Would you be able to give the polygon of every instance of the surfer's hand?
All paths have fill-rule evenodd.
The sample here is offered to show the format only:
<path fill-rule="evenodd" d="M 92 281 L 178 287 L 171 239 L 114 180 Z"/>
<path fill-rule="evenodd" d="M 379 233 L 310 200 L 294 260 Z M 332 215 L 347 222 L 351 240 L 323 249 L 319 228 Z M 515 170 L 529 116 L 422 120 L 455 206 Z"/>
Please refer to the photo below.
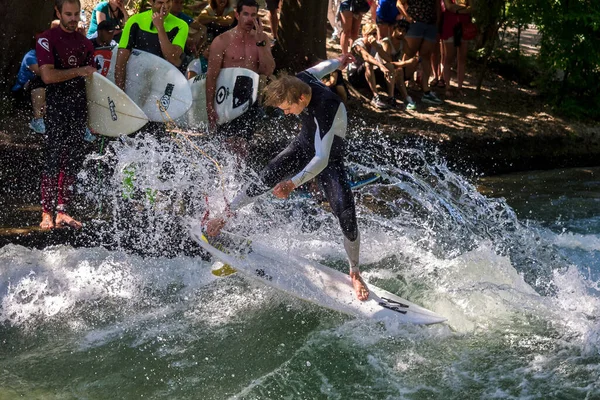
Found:
<path fill-rule="evenodd" d="M 218 119 L 218 115 L 214 107 L 207 107 L 207 111 L 209 128 L 210 131 L 214 131 L 216 128 Z"/>
<path fill-rule="evenodd" d="M 295 187 L 294 183 L 290 180 L 286 180 L 281 182 L 277 184 L 273 190 L 273 194 L 277 197 L 281 199 L 283 199 L 287 198 L 290 194 L 295 188 Z"/>
<path fill-rule="evenodd" d="M 87 76 L 91 75 L 98 70 L 94 67 L 90 66 L 86 66 L 84 67 L 80 67 L 77 72 L 79 76 Z"/>
<path fill-rule="evenodd" d="M 164 19 L 166 16 L 166 10 L 164 6 L 162 6 L 159 12 L 153 13 L 152 17 L 152 21 L 155 26 L 158 30 L 164 29 Z"/>
<path fill-rule="evenodd" d="M 268 39 L 267 35 L 263 32 L 263 27 L 259 17 L 258 17 L 254 20 L 255 34 L 255 40 L 257 41 L 268 40 Z"/>
<path fill-rule="evenodd" d="M 348 53 L 346 54 L 344 54 L 339 57 L 338 58 L 339 63 L 342 65 L 337 69 L 342 70 L 349 64 L 355 61 L 355 57 L 352 55 Z"/>
<path fill-rule="evenodd" d="M 222 217 L 218 217 L 208 221 L 206 227 L 206 234 L 209 236 L 213 237 L 219 235 L 219 234 L 223 228 L 226 222 L 226 220 Z"/>

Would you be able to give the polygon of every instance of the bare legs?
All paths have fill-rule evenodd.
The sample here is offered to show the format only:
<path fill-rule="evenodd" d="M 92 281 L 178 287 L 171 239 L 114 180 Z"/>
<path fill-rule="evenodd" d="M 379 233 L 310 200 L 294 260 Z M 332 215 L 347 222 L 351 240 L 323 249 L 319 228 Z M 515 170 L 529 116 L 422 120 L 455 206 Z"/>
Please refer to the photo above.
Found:
<path fill-rule="evenodd" d="M 348 54 L 353 42 L 358 36 L 362 15 L 361 13 L 356 19 L 351 11 L 345 11 L 341 12 L 340 16 L 342 23 L 342 31 L 340 37 L 340 42 L 342 54 Z"/>
<path fill-rule="evenodd" d="M 457 88 L 460 93 L 464 81 L 468 46 L 464 40 L 460 47 L 455 47 L 452 40 L 444 41 L 445 55 L 443 73 L 447 86 L 447 95 L 451 87 L 450 83 L 451 77 L 451 68 L 455 61 L 456 58 L 457 62 Z"/>

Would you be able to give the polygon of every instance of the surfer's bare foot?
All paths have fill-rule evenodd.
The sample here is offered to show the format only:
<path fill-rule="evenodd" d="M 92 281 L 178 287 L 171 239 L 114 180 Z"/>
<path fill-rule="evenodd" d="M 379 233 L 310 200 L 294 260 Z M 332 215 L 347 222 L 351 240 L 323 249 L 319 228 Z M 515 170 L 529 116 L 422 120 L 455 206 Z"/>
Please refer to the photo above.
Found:
<path fill-rule="evenodd" d="M 56 217 L 55 224 L 57 228 L 61 228 L 70 227 L 76 229 L 80 229 L 82 226 L 81 222 L 77 221 L 67 214 L 60 212 L 62 213 L 58 213 Z"/>
<path fill-rule="evenodd" d="M 50 230 L 54 228 L 55 226 L 54 227 L 53 217 L 51 213 L 42 212 L 42 220 L 40 224 L 40 228 L 43 230 Z"/>
<path fill-rule="evenodd" d="M 352 280 L 352 282 L 356 295 L 359 300 L 363 301 L 367 300 L 369 295 L 369 291 L 367 286 L 358 272 L 350 272 L 350 276 Z"/>

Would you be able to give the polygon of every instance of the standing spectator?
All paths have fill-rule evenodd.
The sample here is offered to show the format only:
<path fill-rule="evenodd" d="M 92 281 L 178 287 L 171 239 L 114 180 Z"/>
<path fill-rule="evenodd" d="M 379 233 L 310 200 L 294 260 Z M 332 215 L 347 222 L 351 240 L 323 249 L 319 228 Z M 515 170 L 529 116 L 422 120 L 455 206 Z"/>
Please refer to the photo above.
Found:
<path fill-rule="evenodd" d="M 259 74 L 269 76 L 274 72 L 275 62 L 271 53 L 271 47 L 267 45 L 268 37 L 263 31 L 262 25 L 258 16 L 258 3 L 254 0 L 238 0 L 235 14 L 238 24 L 232 29 L 216 37 L 211 43 L 206 84 L 206 100 L 208 119 L 211 130 L 215 130 L 218 116 L 214 108 L 217 78 L 222 68 L 235 67 L 247 68 Z M 227 124 L 221 125 L 215 133 L 225 137 L 228 145 L 239 155 L 244 155 L 247 149 L 248 142 L 254 134 L 258 117 L 262 112 L 257 101 L 246 113 Z"/>
<path fill-rule="evenodd" d="M 210 2 L 195 19 L 191 26 L 193 29 L 199 29 L 201 24 L 202 25 L 206 26 L 208 40 L 210 44 L 213 41 L 215 37 L 227 31 L 232 28 L 235 21 L 235 10 L 232 6 L 230 0 L 210 0 Z"/>
<path fill-rule="evenodd" d="M 362 29 L 363 37 L 355 40 L 352 46 L 352 53 L 356 59 L 348 71 L 348 77 L 349 81 L 353 86 L 360 87 L 367 84 L 373 95 L 371 102 L 372 105 L 380 109 L 385 109 L 396 105 L 394 94 L 395 71 L 390 59 L 377 41 L 377 27 L 373 24 L 369 23 L 364 25 Z M 377 75 L 387 88 L 390 104 L 383 101 L 378 94 L 377 87 Z"/>
<path fill-rule="evenodd" d="M 329 23 L 333 29 L 333 32 L 330 40 L 337 41 L 342 30 L 340 21 L 339 8 L 340 0 L 329 0 L 328 11 L 327 18 Z"/>
<path fill-rule="evenodd" d="M 40 71 L 35 48 L 27 52 L 24 57 L 17 75 L 17 81 L 11 90 L 17 99 L 29 96 L 31 100 L 33 111 L 33 118 L 29 124 L 30 129 L 36 133 L 41 134 L 45 134 L 46 130 L 44 122 L 45 102 L 45 86 L 40 76 Z"/>
<path fill-rule="evenodd" d="M 376 10 L 376 22 L 378 30 L 378 35 L 379 41 L 390 36 L 393 28 L 403 17 L 397 5 L 398 0 L 379 0 L 379 4 Z"/>
<path fill-rule="evenodd" d="M 358 38 L 362 18 L 365 13 L 370 10 L 370 6 L 367 0 L 342 0 L 339 7 L 341 22 L 342 20 L 342 32 L 340 38 L 340 42 L 342 54 L 347 54 L 352 45 L 353 41 Z"/>
<path fill-rule="evenodd" d="M 183 58 L 188 32 L 188 26 L 186 22 L 170 14 L 172 0 L 150 0 L 152 6 L 150 10 L 134 15 L 128 20 L 123 30 L 123 34 L 119 46 L 115 67 L 115 83 L 124 91 L 126 76 L 126 66 L 132 50 L 137 49 L 149 52 L 163 58 L 175 66 L 180 68 Z M 148 132 L 160 138 L 166 136 L 166 128 L 163 122 L 149 122 L 144 129 Z"/>
<path fill-rule="evenodd" d="M 433 47 L 431 57 L 431 64 L 433 79 L 429 83 L 430 87 L 434 87 L 445 88 L 445 81 L 443 77 L 443 67 L 444 53 L 443 44 L 441 40 L 440 35 L 437 35 L 436 41 Z"/>
<path fill-rule="evenodd" d="M 86 36 L 91 39 L 97 36 L 97 32 L 98 24 L 106 20 L 112 23 L 115 28 L 115 40 L 119 41 L 122 33 L 122 29 L 128 20 L 129 15 L 124 6 L 123 0 L 111 0 L 107 1 L 104 1 L 100 3 L 93 9 L 89 28 Z"/>
<path fill-rule="evenodd" d="M 408 60 L 412 58 L 418 53 L 423 63 L 421 63 L 423 72 L 421 82 L 423 92 L 422 101 L 431 104 L 442 104 L 443 102 L 429 89 L 429 78 L 431 74 L 431 54 L 437 38 L 437 25 L 441 17 L 441 9 L 439 0 L 403 0 L 400 4 L 400 10 L 406 19 L 410 24 L 405 36 L 406 40 L 407 48 L 404 54 L 404 61 Z"/>
<path fill-rule="evenodd" d="M 457 93 L 462 96 L 462 86 L 464 80 L 468 47 L 468 41 L 475 39 L 477 32 L 476 26 L 471 21 L 471 9 L 470 0 L 444 0 L 444 4 L 446 8 L 441 38 L 445 49 L 445 56 L 443 73 L 444 78 L 447 83 L 446 95 L 451 97 L 453 93 L 450 86 L 451 73 L 451 68 L 456 57 L 457 63 Z"/>
<path fill-rule="evenodd" d="M 82 159 L 83 137 L 87 122 L 87 107 L 85 83 L 84 77 L 90 75 L 96 71 L 93 61 L 94 48 L 91 41 L 77 31 L 80 14 L 80 0 L 55 0 L 55 10 L 60 22 L 59 26 L 43 33 L 37 41 L 36 50 L 41 77 L 46 85 L 46 93 L 47 107 L 45 119 L 47 131 L 41 187 L 43 213 L 40 228 L 45 229 L 68 226 L 80 229 L 81 223 L 67 214 L 67 207 L 72 197 L 76 171 Z M 56 208 L 56 220 L 52 214 Z M 58 205 L 54 208 L 55 198 Z"/>
<path fill-rule="evenodd" d="M 266 5 L 269 12 L 269 18 L 273 39 L 272 45 L 278 40 L 279 11 L 281 4 L 281 0 L 266 0 Z"/>

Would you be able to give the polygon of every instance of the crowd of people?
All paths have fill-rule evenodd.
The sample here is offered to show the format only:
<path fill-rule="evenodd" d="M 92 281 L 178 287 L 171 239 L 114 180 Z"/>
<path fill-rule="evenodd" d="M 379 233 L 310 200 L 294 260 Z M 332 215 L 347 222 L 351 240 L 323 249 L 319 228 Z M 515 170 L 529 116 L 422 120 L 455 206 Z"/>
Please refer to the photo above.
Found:
<path fill-rule="evenodd" d="M 442 88 L 445 97 L 462 96 L 466 59 L 469 42 L 476 38 L 477 30 L 471 19 L 471 0 L 329 0 L 328 20 L 334 29 L 332 40 L 339 39 L 342 54 L 352 53 L 358 61 L 349 67 L 347 76 L 353 86 L 368 88 L 372 95 L 372 105 L 379 109 L 398 108 L 397 98 L 401 99 L 408 111 L 416 109 L 416 103 L 407 93 L 406 82 L 415 81 L 420 85 L 422 92 L 421 102 L 437 105 L 444 103 L 431 88 Z M 455 61 L 457 70 L 456 89 L 450 85 L 451 71 Z M 377 85 L 383 87 L 387 95 L 384 100 L 378 93 Z M 371 17 L 363 25 L 363 16 L 370 11 Z"/>
<path fill-rule="evenodd" d="M 457 90 L 461 89 L 468 41 L 472 39 L 469 0 L 330 0 L 329 20 L 340 40 L 342 55 L 337 59 L 322 62 L 294 76 L 273 77 L 276 65 L 270 49 L 276 43 L 280 0 L 267 0 L 272 35 L 266 34 L 258 14 L 259 6 L 256 0 L 210 0 L 194 17 L 183 13 L 183 0 L 149 0 L 150 9 L 131 15 L 121 0 L 102 1 L 93 9 L 89 26 L 85 26 L 79 0 L 55 0 L 55 19 L 48 30 L 36 35 L 36 47 L 25 55 L 14 90 L 31 95 L 34 113 L 30 126 L 35 132 L 45 134 L 44 168 L 41 181 L 42 229 L 64 227 L 81 228 L 81 223 L 66 212 L 72 197 L 76 170 L 80 166 L 83 142 L 94 138 L 86 127 L 87 119 L 85 77 L 97 71 L 94 57 L 95 49 L 118 45 L 114 79 L 118 87 L 125 88 L 127 62 L 133 49 L 144 50 L 167 60 L 190 78 L 200 74 L 206 74 L 206 102 L 209 132 L 235 152 L 243 155 L 256 129 L 256 123 L 263 114 L 263 105 L 258 101 L 243 115 L 228 123 L 218 126 L 214 104 L 217 78 L 222 68 L 239 67 L 249 69 L 271 79 L 264 91 L 264 104 L 299 116 L 302 122 L 300 134 L 260 172 L 261 182 L 250 184 L 236 196 L 224 214 L 208 222 L 207 234 L 216 235 L 232 216 L 234 211 L 269 189 L 278 197 L 285 198 L 297 187 L 313 180 L 319 183 L 342 229 L 353 283 L 358 299 L 368 298 L 368 289 L 360 277 L 358 266 L 359 236 L 353 198 L 344 164 L 347 118 L 345 105 L 348 95 L 345 77 L 354 86 L 368 88 L 372 93 L 372 105 L 381 109 L 399 106 L 395 98 L 400 97 L 410 111 L 417 106 L 408 93 L 406 83 L 418 74 L 423 92 L 421 100 L 426 103 L 442 104 L 429 86 L 445 87 L 449 96 L 451 63 L 458 58 Z M 143 133 L 167 139 L 165 123 L 152 122 L 143 127 Z M 371 12 L 371 19 L 363 24 L 363 14 Z M 380 96 L 378 85 L 386 92 Z"/>

